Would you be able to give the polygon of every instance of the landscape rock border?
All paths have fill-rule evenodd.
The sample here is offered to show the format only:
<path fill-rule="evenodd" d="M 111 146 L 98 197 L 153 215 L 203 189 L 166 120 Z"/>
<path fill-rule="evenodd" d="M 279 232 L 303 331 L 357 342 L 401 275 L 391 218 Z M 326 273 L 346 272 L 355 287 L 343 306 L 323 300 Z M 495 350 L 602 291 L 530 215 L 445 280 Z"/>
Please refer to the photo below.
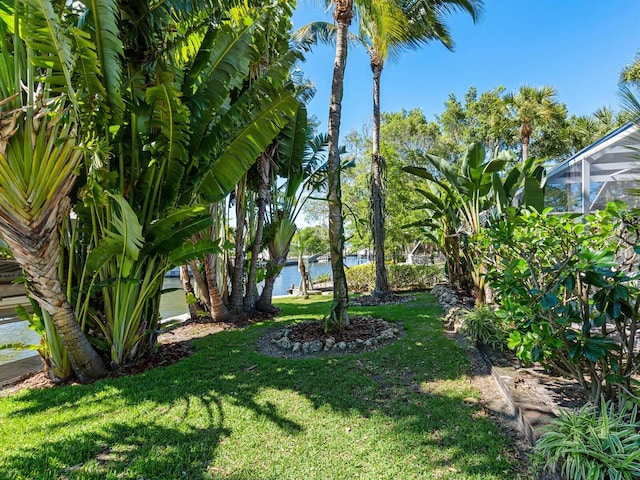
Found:
<path fill-rule="evenodd" d="M 392 323 L 379 318 L 364 316 L 379 328 L 373 329 L 372 333 L 349 341 L 341 340 L 339 336 L 328 333 L 322 337 L 302 342 L 295 340 L 292 335 L 292 328 L 318 323 L 323 321 L 303 322 L 265 331 L 257 341 L 259 351 L 266 355 L 279 358 L 309 358 L 325 356 L 351 355 L 380 348 L 396 341 L 406 335 L 401 323 Z"/>

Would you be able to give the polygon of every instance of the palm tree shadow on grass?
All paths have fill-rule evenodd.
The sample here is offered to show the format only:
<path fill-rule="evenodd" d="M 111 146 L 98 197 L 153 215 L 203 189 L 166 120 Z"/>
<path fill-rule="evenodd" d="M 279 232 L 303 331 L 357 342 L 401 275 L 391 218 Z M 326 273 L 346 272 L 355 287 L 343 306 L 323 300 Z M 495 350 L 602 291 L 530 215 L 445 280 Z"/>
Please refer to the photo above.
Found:
<path fill-rule="evenodd" d="M 8 418 L 34 414 L 34 431 L 40 415 L 44 418 L 65 408 L 70 409 L 67 418 L 53 429 L 64 428 L 70 433 L 62 439 L 25 447 L 5 457 L 0 466 L 0 476 L 15 472 L 33 478 L 64 476 L 69 468 L 78 465 L 84 478 L 103 478 L 105 470 L 135 472 L 148 476 L 157 471 L 157 478 L 176 478 L 186 472 L 187 478 L 206 478 L 208 466 L 216 458 L 221 440 L 234 435 L 234 420 L 229 419 L 230 409 L 245 409 L 254 416 L 276 426 L 284 437 L 299 436 L 318 427 L 289 412 L 291 398 L 309 401 L 314 411 L 327 408 L 342 418 L 349 418 L 355 414 L 367 418 L 382 416 L 389 427 L 380 433 L 384 444 L 398 445 L 399 450 L 423 455 L 426 448 L 446 449 L 448 454 L 425 460 L 425 468 L 463 468 L 461 475 L 509 471 L 504 454 L 505 443 L 487 443 L 485 435 L 497 435 L 495 427 L 463 403 L 459 395 L 424 388 L 423 384 L 439 386 L 458 377 L 465 365 L 454 345 L 435 333 L 439 328 L 438 320 L 417 320 L 411 324 L 406 338 L 386 348 L 368 354 L 349 357 L 294 360 L 265 357 L 252 348 L 264 328 L 255 326 L 242 330 L 226 331 L 194 341 L 195 354 L 174 365 L 149 371 L 139 375 L 106 380 L 90 385 L 27 392 L 16 398 L 17 407 Z M 140 413 L 134 417 L 108 421 L 124 409 Z M 81 406 L 95 402 L 90 413 L 75 414 L 73 405 Z M 263 395 L 269 389 L 285 393 L 285 400 Z M 442 357 L 458 365 L 454 369 L 441 367 Z M 83 428 L 93 422 L 101 423 L 101 428 Z M 248 472 L 236 478 L 256 478 Z M 506 473 L 492 478 L 513 478 Z"/>

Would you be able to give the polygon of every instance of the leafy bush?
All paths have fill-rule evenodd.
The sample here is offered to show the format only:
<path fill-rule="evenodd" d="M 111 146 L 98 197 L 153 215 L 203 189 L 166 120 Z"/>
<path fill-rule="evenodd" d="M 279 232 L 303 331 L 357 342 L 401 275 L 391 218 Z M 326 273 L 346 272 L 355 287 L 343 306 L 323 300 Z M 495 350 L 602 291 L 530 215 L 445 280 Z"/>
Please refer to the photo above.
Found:
<path fill-rule="evenodd" d="M 603 403 L 599 413 L 593 405 L 587 405 L 575 412 L 560 411 L 560 417 L 547 428 L 547 432 L 539 439 L 534 450 L 539 461 L 552 472 L 561 473 L 568 479 L 590 479 L 594 480 L 617 479 L 640 479 L 640 419 L 638 415 L 638 406 L 626 401 L 617 411 L 613 402 Z"/>
<path fill-rule="evenodd" d="M 387 267 L 389 286 L 394 290 L 424 290 L 432 287 L 444 278 L 443 268 L 442 264 L 430 265 L 396 264 L 389 264 Z M 368 263 L 366 264 L 350 267 L 346 271 L 347 282 L 350 291 L 359 292 L 368 292 L 373 290 L 375 285 L 375 263 Z"/>
<path fill-rule="evenodd" d="M 464 314 L 462 320 L 461 331 L 471 337 L 478 342 L 495 348 L 502 349 L 506 344 L 508 335 L 504 325 L 504 321 L 498 317 L 493 309 L 483 304 L 475 309 Z"/>
<path fill-rule="evenodd" d="M 485 229 L 484 246 L 487 277 L 500 307 L 498 313 L 514 326 L 507 344 L 523 362 L 539 362 L 575 379 L 590 392 L 595 404 L 602 398 L 612 399 L 624 392 L 632 391 L 635 385 L 633 375 L 640 366 L 633 346 L 640 333 L 637 307 L 640 301 L 640 292 L 630 272 L 638 267 L 626 268 L 620 263 L 621 253 L 640 243 L 637 224 L 639 212 L 627 211 L 621 203 L 608 205 L 607 210 L 578 219 L 572 215 L 551 215 L 548 210 L 542 213 L 524 211 L 517 215 L 513 212 Z"/>

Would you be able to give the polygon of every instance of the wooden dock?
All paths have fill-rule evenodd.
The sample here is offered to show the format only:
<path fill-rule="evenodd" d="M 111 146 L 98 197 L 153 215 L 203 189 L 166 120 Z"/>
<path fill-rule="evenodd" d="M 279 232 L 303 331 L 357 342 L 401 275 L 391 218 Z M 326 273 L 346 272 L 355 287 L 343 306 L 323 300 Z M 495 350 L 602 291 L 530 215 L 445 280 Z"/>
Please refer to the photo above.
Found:
<path fill-rule="evenodd" d="M 0 365 L 0 387 L 3 387 L 20 379 L 27 376 L 40 371 L 43 369 L 43 364 L 40 355 L 36 354 L 26 358 Z"/>

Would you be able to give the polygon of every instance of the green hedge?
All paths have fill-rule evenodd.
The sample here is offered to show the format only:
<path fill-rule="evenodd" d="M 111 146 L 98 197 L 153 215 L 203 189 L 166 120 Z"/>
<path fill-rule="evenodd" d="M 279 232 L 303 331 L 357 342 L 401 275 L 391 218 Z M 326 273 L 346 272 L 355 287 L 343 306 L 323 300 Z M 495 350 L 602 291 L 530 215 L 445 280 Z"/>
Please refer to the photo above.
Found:
<path fill-rule="evenodd" d="M 434 285 L 445 278 L 442 264 L 428 265 L 398 264 L 387 264 L 388 279 L 391 289 L 396 290 L 424 290 L 430 288 Z M 346 269 L 346 274 L 349 291 L 354 292 L 369 292 L 373 290 L 375 285 L 375 267 L 374 263 L 368 263 L 366 264 L 350 267 Z"/>

